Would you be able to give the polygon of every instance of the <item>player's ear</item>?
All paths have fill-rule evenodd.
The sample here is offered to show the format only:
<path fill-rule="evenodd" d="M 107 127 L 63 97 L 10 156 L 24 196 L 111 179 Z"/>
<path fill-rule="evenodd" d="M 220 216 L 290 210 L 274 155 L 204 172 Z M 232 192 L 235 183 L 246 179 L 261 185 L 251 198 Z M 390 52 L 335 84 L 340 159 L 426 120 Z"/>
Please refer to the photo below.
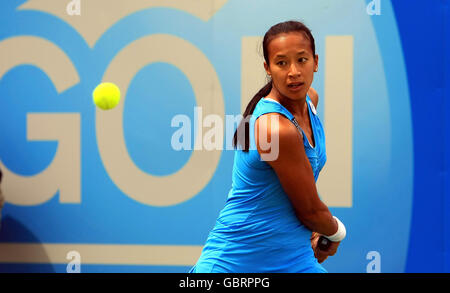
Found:
<path fill-rule="evenodd" d="M 319 58 L 317 54 L 316 54 L 314 58 L 314 64 L 315 62 L 314 68 L 314 72 L 317 72 L 318 70 L 318 58 Z"/>
<path fill-rule="evenodd" d="M 266 62 L 264 60 L 264 68 L 266 72 L 270 77 L 271 75 L 271 73 L 270 68 Z"/>

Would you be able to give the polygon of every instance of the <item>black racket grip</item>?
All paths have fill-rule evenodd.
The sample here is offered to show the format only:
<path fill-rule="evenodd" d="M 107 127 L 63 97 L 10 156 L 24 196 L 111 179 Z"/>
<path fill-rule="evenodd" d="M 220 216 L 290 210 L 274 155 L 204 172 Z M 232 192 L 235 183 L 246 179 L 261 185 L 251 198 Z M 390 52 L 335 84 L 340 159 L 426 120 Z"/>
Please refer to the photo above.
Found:
<path fill-rule="evenodd" d="M 318 241 L 318 245 L 317 243 L 319 249 L 322 250 L 327 251 L 331 244 L 331 241 L 323 236 L 320 236 Z"/>

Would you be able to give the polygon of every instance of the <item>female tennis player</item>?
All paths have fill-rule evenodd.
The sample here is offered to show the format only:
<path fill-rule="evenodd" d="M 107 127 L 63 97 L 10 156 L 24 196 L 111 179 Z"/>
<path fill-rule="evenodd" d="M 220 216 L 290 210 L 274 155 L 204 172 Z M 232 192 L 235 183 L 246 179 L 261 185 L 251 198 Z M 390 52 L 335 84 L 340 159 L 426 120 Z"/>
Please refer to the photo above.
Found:
<path fill-rule="evenodd" d="M 305 272 L 309 273 L 326 272 L 321 264 L 327 257 L 336 253 L 339 244 L 346 234 L 344 225 L 337 218 L 333 217 L 326 205 L 319 198 L 315 183 L 326 160 L 324 131 L 316 111 L 318 96 L 314 89 L 310 88 L 314 74 L 318 68 L 318 57 L 315 53 L 315 41 L 310 31 L 303 23 L 296 21 L 288 21 L 274 25 L 268 30 L 263 40 L 264 67 L 271 80 L 254 96 L 247 106 L 234 137 L 235 154 L 232 178 L 232 186 L 225 205 L 208 237 L 199 259 L 190 272 L 245 273 L 254 273 Z M 326 250 L 318 249 L 317 240 L 321 234 L 332 242 Z M 270 149 L 263 145 L 262 137 L 267 137 L 270 144 Z M 276 150 L 276 156 L 270 159 L 265 155 Z"/>

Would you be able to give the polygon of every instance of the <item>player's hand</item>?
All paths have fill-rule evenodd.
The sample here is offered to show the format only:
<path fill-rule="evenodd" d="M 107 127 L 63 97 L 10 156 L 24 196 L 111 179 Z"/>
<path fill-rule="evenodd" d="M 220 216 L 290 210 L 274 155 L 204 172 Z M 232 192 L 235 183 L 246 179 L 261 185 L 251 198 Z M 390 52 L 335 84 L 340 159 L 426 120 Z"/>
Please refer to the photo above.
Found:
<path fill-rule="evenodd" d="M 327 259 L 328 255 L 327 253 L 323 251 L 318 248 L 318 241 L 321 235 L 321 234 L 314 232 L 313 232 L 310 241 L 311 239 L 311 245 L 314 252 L 314 255 L 315 257 L 318 261 L 320 263 L 324 262 Z"/>
<path fill-rule="evenodd" d="M 314 232 L 313 231 L 311 238 L 311 245 L 314 252 L 314 254 L 319 263 L 321 263 L 325 261 L 328 257 L 329 256 L 334 256 L 337 251 L 338 245 L 339 247 L 340 242 L 331 242 L 331 243 L 327 250 L 321 250 L 318 246 L 318 241 L 321 235 L 321 234 Z"/>

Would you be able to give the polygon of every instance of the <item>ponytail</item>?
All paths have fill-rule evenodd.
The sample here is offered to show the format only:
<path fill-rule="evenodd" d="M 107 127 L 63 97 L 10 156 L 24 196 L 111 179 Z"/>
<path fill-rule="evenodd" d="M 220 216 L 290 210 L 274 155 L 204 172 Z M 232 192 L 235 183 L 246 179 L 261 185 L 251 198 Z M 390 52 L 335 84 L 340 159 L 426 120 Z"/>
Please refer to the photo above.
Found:
<path fill-rule="evenodd" d="M 249 152 L 249 120 L 254 111 L 257 104 L 262 98 L 267 96 L 271 92 L 272 88 L 272 81 L 269 81 L 266 85 L 257 92 L 255 96 L 251 99 L 246 108 L 243 115 L 243 118 L 234 134 L 233 141 L 233 147 L 236 149 L 239 144 L 244 152 Z M 244 142 L 241 136 L 238 137 L 238 133 L 242 133 L 244 127 L 245 133 Z"/>

